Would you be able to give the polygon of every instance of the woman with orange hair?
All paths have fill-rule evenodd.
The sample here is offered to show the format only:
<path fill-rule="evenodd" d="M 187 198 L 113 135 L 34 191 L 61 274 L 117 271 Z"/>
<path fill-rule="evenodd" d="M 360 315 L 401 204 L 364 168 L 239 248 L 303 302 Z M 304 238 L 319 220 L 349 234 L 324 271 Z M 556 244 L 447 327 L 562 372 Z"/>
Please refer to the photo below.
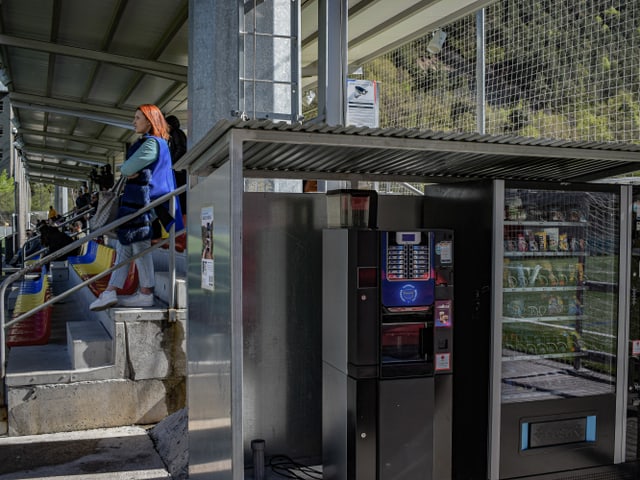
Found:
<path fill-rule="evenodd" d="M 152 201 L 176 189 L 175 179 L 168 144 L 168 127 L 161 111 L 156 105 L 145 104 L 138 107 L 135 113 L 133 123 L 135 131 L 141 137 L 128 149 L 126 161 L 120 166 L 120 171 L 126 180 L 118 214 L 119 218 L 129 215 L 147 205 Z M 139 280 L 139 290 L 135 295 L 118 297 L 117 290 L 123 287 L 129 270 L 127 264 L 112 273 L 107 289 L 90 305 L 90 310 L 102 310 L 116 305 L 135 307 L 145 307 L 154 305 L 154 297 L 153 293 L 155 284 L 153 261 L 150 252 L 135 259 Z M 153 212 L 145 212 L 117 229 L 118 243 L 116 247 L 116 263 L 123 262 L 151 246 Z M 167 231 L 175 223 L 176 230 L 183 230 L 182 217 L 177 201 L 175 219 L 168 214 L 168 203 L 154 210 Z"/>

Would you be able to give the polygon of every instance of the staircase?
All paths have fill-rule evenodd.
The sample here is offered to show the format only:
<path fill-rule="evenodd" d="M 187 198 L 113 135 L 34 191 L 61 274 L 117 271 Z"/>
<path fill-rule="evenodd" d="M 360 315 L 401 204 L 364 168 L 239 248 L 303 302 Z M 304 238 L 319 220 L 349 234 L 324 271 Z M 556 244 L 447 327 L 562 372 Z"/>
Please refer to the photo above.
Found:
<path fill-rule="evenodd" d="M 0 398 L 0 435 L 19 436 L 123 426 L 154 424 L 186 406 L 186 287 L 184 279 L 177 278 L 175 322 L 170 322 L 167 304 L 171 284 L 169 274 L 161 269 L 166 266 L 167 250 L 155 250 L 153 254 L 156 267 L 156 304 L 149 308 L 114 308 L 100 312 L 91 312 L 88 307 L 96 296 L 85 286 L 52 307 L 50 342 L 45 345 L 11 347 L 8 352 L 5 385 Z M 78 275 L 64 262 L 54 262 L 50 276 L 54 296 L 80 283 Z M 184 272 L 185 254 L 177 254 L 177 272 Z"/>

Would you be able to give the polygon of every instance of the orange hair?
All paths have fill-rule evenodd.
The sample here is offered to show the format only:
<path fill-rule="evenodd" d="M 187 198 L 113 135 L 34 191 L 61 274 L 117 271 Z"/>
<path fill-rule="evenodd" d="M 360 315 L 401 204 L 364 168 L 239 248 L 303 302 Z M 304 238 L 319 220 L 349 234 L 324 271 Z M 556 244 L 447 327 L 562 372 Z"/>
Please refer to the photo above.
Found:
<path fill-rule="evenodd" d="M 143 104 L 137 108 L 151 124 L 151 129 L 149 133 L 153 136 L 159 137 L 167 140 L 169 139 L 168 126 L 164 116 L 161 111 L 156 105 L 150 104 Z"/>

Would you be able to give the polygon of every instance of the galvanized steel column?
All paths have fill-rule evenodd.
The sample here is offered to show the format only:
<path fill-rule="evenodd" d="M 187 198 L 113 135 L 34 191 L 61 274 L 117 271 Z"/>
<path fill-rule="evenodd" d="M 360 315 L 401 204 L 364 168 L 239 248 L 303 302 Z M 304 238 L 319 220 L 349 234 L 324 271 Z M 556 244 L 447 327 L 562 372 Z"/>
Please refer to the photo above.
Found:
<path fill-rule="evenodd" d="M 189 58 L 188 87 L 189 109 L 188 127 L 190 144 L 195 145 L 218 120 L 225 119 L 232 120 L 238 107 L 239 79 L 239 21 L 243 1 L 215 0 L 189 0 Z"/>
<path fill-rule="evenodd" d="M 346 77 L 348 58 L 347 52 L 348 42 L 348 6 L 345 0 L 319 0 L 318 21 L 319 48 L 318 57 L 318 113 L 328 125 L 345 125 L 345 101 Z"/>

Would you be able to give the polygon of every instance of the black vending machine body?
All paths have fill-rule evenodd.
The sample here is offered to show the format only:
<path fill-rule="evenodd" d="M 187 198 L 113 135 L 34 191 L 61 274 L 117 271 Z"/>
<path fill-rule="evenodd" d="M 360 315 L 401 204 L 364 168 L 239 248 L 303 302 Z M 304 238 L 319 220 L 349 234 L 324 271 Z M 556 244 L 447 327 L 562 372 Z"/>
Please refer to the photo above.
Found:
<path fill-rule="evenodd" d="M 638 478 L 614 473 L 630 438 L 622 431 L 623 377 L 620 355 L 626 342 L 620 337 L 625 320 L 625 271 L 629 262 L 625 250 L 624 219 L 630 209 L 624 186 L 599 184 L 549 184 L 495 180 L 452 185 L 435 185 L 425 190 L 425 224 L 456 229 L 456 373 L 454 378 L 453 479 L 462 480 L 628 478 Z"/>
<path fill-rule="evenodd" d="M 381 231 L 362 229 L 326 229 L 323 235 L 323 478 L 351 480 L 425 480 L 451 478 L 451 397 L 453 306 L 453 233 L 447 230 Z"/>

